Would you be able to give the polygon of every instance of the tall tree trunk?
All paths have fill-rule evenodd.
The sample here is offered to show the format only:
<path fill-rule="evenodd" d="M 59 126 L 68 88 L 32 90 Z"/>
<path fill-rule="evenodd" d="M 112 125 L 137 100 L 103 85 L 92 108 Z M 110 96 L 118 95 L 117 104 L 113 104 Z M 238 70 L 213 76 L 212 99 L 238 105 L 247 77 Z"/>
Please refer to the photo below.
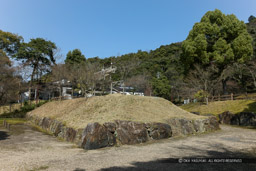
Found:
<path fill-rule="evenodd" d="M 227 83 L 228 79 L 226 79 L 222 80 L 222 82 L 223 94 L 226 95 L 227 93 Z"/>
<path fill-rule="evenodd" d="M 29 102 L 31 102 L 31 91 L 33 83 L 35 71 L 36 69 L 36 67 L 34 67 L 32 73 L 30 82 L 29 87 Z"/>
<path fill-rule="evenodd" d="M 61 99 L 62 97 L 62 86 L 60 81 L 59 88 L 59 100 L 63 100 Z"/>

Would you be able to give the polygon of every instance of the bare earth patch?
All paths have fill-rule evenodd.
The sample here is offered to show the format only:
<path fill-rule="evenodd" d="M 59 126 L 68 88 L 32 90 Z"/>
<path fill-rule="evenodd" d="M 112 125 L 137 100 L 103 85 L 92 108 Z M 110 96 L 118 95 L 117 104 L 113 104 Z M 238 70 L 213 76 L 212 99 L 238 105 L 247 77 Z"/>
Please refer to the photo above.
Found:
<path fill-rule="evenodd" d="M 125 145 L 120 147 L 115 147 L 86 151 L 82 149 L 75 148 L 72 144 L 60 141 L 55 138 L 36 131 L 26 126 L 19 125 L 11 127 L 11 132 L 0 126 L 0 150 L 1 154 L 0 159 L 0 170 L 6 171 L 19 170 L 42 170 L 59 171 L 66 170 L 70 171 L 75 170 L 159 170 L 252 170 L 256 168 L 256 163 L 245 163 L 239 164 L 235 163 L 227 164 L 183 164 L 171 162 L 173 158 L 193 157 L 225 158 L 230 157 L 234 158 L 256 157 L 256 130 L 226 126 L 222 126 L 222 130 L 197 136 L 190 136 L 182 139 L 172 138 L 151 143 L 147 143 L 134 146 Z"/>
<path fill-rule="evenodd" d="M 121 120 L 137 121 L 142 122 L 160 122 L 165 123 L 167 119 L 174 118 L 183 118 L 192 119 L 205 118 L 205 117 L 192 114 L 178 107 L 167 100 L 162 98 L 152 97 L 128 96 L 117 94 L 113 94 L 115 95 L 99 96 L 94 97 L 87 99 L 83 98 L 61 101 L 55 101 L 45 104 L 31 112 L 32 115 L 42 117 L 47 117 L 59 120 L 60 121 L 73 128 L 85 128 L 88 123 L 97 122 L 101 124 L 105 122 L 110 122 L 118 119 Z"/>

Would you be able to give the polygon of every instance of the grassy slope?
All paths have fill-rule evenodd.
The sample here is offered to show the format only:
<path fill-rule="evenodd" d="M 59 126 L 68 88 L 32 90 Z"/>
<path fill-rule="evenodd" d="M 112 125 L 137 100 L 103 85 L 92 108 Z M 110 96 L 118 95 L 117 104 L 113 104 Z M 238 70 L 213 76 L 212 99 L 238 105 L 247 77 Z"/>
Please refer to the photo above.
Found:
<path fill-rule="evenodd" d="M 48 117 L 53 118 L 59 120 L 63 122 L 68 126 L 75 128 L 84 128 L 88 123 L 93 122 L 97 122 L 101 123 L 113 121 L 118 119 L 123 120 L 137 121 L 144 122 L 166 122 L 167 119 L 175 117 L 184 118 L 188 118 L 195 119 L 201 117 L 190 113 L 185 111 L 166 100 L 161 98 L 152 97 L 130 96 L 115 94 L 116 95 L 99 96 L 93 97 L 86 100 L 83 98 L 61 101 L 55 101 L 47 103 L 36 109 L 31 112 L 34 116 L 35 115 L 42 117 Z"/>
<path fill-rule="evenodd" d="M 211 113 L 212 114 L 217 115 L 223 112 L 228 111 L 229 111 L 235 114 L 242 112 L 256 112 L 256 101 L 254 100 L 232 100 L 234 101 L 228 100 L 230 101 L 221 101 L 211 102 L 207 105 L 201 105 L 198 103 L 189 103 L 191 104 L 181 106 L 181 108 L 187 111 L 192 112 L 200 112 L 200 114 L 207 114 Z"/>

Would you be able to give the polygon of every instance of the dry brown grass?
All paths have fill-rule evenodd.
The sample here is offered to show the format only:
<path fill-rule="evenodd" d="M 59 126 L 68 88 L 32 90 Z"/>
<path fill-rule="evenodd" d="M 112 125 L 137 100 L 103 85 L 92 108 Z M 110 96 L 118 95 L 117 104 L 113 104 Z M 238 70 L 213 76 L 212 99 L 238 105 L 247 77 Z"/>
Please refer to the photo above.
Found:
<path fill-rule="evenodd" d="M 21 104 L 11 104 L 11 111 L 10 110 L 10 105 L 8 105 L 0 106 L 0 115 L 4 113 L 8 113 L 12 111 L 17 110 L 19 110 L 21 108 Z"/>
<path fill-rule="evenodd" d="M 36 109 L 31 112 L 34 115 L 42 117 L 48 117 L 56 119 L 66 123 L 66 125 L 75 128 L 84 128 L 88 123 L 95 122 L 103 123 L 106 122 L 110 122 L 118 119 L 121 120 L 126 120 L 144 122 L 164 122 L 168 119 L 176 117 L 181 118 L 189 118 L 191 119 L 202 118 L 202 116 L 198 116 L 190 113 L 176 106 L 170 102 L 164 99 L 160 98 L 152 97 L 130 96 L 115 94 L 116 95 L 98 96 L 87 99 L 82 98 L 62 101 L 55 101 L 47 103 Z"/>

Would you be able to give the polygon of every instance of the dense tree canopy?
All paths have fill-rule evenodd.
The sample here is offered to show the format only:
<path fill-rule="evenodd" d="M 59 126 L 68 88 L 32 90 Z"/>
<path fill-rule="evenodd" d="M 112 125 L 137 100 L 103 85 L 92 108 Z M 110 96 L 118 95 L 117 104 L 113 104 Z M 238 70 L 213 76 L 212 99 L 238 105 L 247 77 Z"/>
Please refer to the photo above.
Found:
<path fill-rule="evenodd" d="M 11 33 L 0 30 L 0 104 L 3 104 L 8 102 L 12 102 L 16 100 L 17 100 L 19 91 L 19 84 L 21 80 L 21 78 L 16 75 L 15 72 L 15 68 L 12 67 L 12 63 L 9 57 L 7 56 L 10 56 L 16 53 L 23 39 L 22 37 Z"/>
<path fill-rule="evenodd" d="M 21 77 L 19 77 L 16 73 L 15 68 L 11 67 L 11 63 L 8 57 L 6 57 L 0 56 L 0 105 L 9 102 L 13 102 L 18 99 L 19 95 L 19 88 L 20 88 L 19 84 L 21 81 Z"/>
<path fill-rule="evenodd" d="M 30 65 L 34 68 L 35 66 L 35 70 L 41 64 L 48 65 L 55 64 L 54 53 L 54 52 L 57 48 L 55 44 L 56 43 L 50 42 L 52 41 L 47 41 L 41 38 L 38 38 L 34 39 L 30 39 L 32 40 L 28 43 L 22 43 L 15 57 L 18 60 L 22 60 L 23 63 L 26 63 Z"/>
<path fill-rule="evenodd" d="M 67 54 L 65 62 L 67 64 L 72 64 L 70 65 L 74 64 L 78 64 L 82 63 L 86 61 L 86 58 L 85 57 L 79 49 L 74 49 L 73 51 L 69 51 Z"/>
<path fill-rule="evenodd" d="M 17 51 L 20 46 L 20 44 L 23 40 L 23 38 L 22 37 L 15 34 L 9 32 L 5 32 L 1 30 L 0 31 L 0 55 L 2 56 L 13 55 L 16 51 L 17 53 Z"/>
<path fill-rule="evenodd" d="M 198 63 L 204 65 L 208 65 L 213 62 L 217 64 L 222 67 L 230 63 L 235 62 L 243 63 L 251 58 L 253 53 L 252 48 L 252 40 L 251 36 L 247 32 L 246 26 L 243 22 L 238 20 L 235 15 L 224 15 L 221 11 L 216 9 L 215 11 L 210 11 L 205 14 L 202 18 L 200 22 L 195 24 L 189 34 L 187 38 L 182 44 L 183 54 L 183 58 L 182 58 L 187 69 L 191 68 L 194 63 Z"/>
<path fill-rule="evenodd" d="M 33 39 L 28 43 L 22 43 L 21 46 L 18 51 L 14 56 L 17 60 L 21 60 L 24 65 L 28 65 L 32 67 L 32 71 L 30 84 L 29 93 L 29 99 L 31 96 L 31 89 L 32 83 L 34 80 L 34 76 L 36 75 L 39 82 L 39 78 L 44 74 L 43 72 L 47 71 L 47 66 L 48 68 L 51 64 L 55 64 L 54 53 L 54 51 L 57 49 L 56 44 L 50 41 L 47 41 L 41 38 L 35 38 L 37 39 Z"/>
<path fill-rule="evenodd" d="M 223 86 L 223 93 L 226 94 L 227 92 L 227 88 L 226 84 L 230 77 L 222 73 L 224 72 L 228 65 L 235 63 L 244 63 L 250 60 L 253 55 L 252 38 L 249 34 L 246 26 L 243 21 L 238 20 L 235 15 L 224 15 L 221 11 L 216 9 L 216 10 L 207 12 L 202 18 L 200 22 L 195 23 L 186 40 L 183 42 L 182 47 L 183 51 L 182 60 L 185 66 L 185 70 L 188 74 L 189 69 L 193 69 L 194 64 L 198 64 L 206 67 L 210 65 L 216 65 L 219 69 L 219 77 L 221 77 L 221 81 Z"/>
<path fill-rule="evenodd" d="M 158 78 L 154 78 L 152 82 L 153 90 L 154 95 L 165 98 L 169 100 L 170 100 L 171 88 L 170 84 L 166 76 L 161 76 Z"/>
<path fill-rule="evenodd" d="M 247 28 L 248 32 L 251 36 L 253 39 L 253 43 L 252 43 L 254 51 L 254 59 L 256 59 L 256 18 L 254 16 L 250 16 L 252 17 L 249 17 L 248 21 L 250 22 L 248 23 L 247 24 Z"/>

